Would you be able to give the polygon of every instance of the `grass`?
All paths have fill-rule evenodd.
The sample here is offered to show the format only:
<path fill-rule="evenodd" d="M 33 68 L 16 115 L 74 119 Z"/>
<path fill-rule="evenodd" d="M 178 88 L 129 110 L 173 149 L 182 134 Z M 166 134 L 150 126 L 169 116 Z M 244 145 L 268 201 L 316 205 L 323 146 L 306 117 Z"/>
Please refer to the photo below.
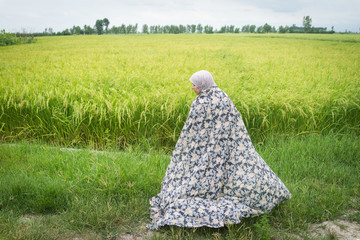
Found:
<path fill-rule="evenodd" d="M 175 144 L 188 114 L 191 102 L 195 97 L 188 79 L 193 73 L 201 69 L 209 70 L 213 75 L 218 86 L 228 94 L 242 115 L 250 134 L 255 142 L 263 142 L 266 138 L 280 133 L 286 135 L 313 133 L 327 134 L 331 132 L 360 134 L 360 35 L 276 34 L 239 34 L 145 35 L 128 35 L 41 37 L 35 44 L 0 47 L 0 137 L 2 142 L 11 142 L 25 139 L 29 141 L 40 141 L 63 146 L 91 146 L 95 148 L 115 147 L 122 148 L 133 145 L 142 145 L 170 152 Z"/>
<path fill-rule="evenodd" d="M 142 231 L 142 226 L 150 221 L 148 199 L 159 192 L 162 180 L 170 159 L 168 155 L 161 151 L 151 150 L 145 152 L 136 148 L 128 148 L 124 151 L 112 149 L 102 152 L 98 152 L 87 149 L 67 150 L 42 144 L 17 143 L 0 145 L 0 238 L 9 239 L 66 239 L 79 236 L 83 239 L 112 239 L 120 233 L 130 232 L 134 234 Z M 217 229 L 213 229 L 205 227 L 193 229 L 166 226 L 152 236 L 151 239 L 290 239 L 289 234 L 304 234 L 309 224 L 335 218 L 350 209 L 360 210 L 359 200 L 360 140 L 356 135 L 331 134 L 324 136 L 313 134 L 294 137 L 270 137 L 260 145 L 256 145 L 256 149 L 268 164 L 285 184 L 293 195 L 292 199 L 278 206 L 266 215 L 248 219 L 239 224 Z M 357 220 L 359 215 L 353 215 L 352 219 Z"/>
<path fill-rule="evenodd" d="M 360 224 L 360 213 L 359 211 L 351 214 L 350 215 L 348 218 L 351 222 L 352 221 L 356 222 Z"/>

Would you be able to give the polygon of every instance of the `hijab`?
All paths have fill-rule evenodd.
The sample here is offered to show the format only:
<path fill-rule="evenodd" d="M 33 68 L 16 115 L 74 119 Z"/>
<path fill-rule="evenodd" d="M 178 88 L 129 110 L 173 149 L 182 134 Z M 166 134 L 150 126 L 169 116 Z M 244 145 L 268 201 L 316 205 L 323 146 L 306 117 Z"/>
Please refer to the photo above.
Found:
<path fill-rule="evenodd" d="M 189 80 L 197 87 L 199 88 L 200 92 L 209 88 L 213 86 L 217 86 L 210 72 L 209 72 L 205 70 L 202 70 L 195 73 L 191 76 Z"/>

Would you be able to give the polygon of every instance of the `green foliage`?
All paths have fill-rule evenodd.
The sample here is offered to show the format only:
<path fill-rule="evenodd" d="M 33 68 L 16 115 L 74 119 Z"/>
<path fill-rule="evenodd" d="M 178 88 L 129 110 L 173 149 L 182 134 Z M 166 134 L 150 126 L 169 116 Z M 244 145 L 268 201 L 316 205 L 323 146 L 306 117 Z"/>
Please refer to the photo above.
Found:
<path fill-rule="evenodd" d="M 219 29 L 218 33 L 234 33 L 235 31 L 235 26 L 233 25 L 229 25 L 231 26 L 224 25 L 226 26 L 222 26 L 220 30 Z"/>
<path fill-rule="evenodd" d="M 69 193 L 64 190 L 66 188 L 60 179 L 58 180 L 49 181 L 48 177 L 41 174 L 35 179 L 32 177 L 22 173 L 18 173 L 17 175 L 11 175 L 3 176 L 1 181 L 9 183 L 1 187 L 0 192 L 1 196 L 6 196 L 6 198 L 0 196 L 0 208 L 9 208 L 31 213 L 56 213 L 66 209 L 68 206 Z M 8 159 L 3 159 L 3 161 L 8 161 Z"/>
<path fill-rule="evenodd" d="M 214 33 L 213 27 L 209 25 L 205 25 L 207 26 L 204 26 L 204 33 L 210 34 Z"/>
<path fill-rule="evenodd" d="M 272 230 L 270 227 L 268 212 L 267 212 L 261 216 L 258 221 L 254 224 L 256 239 L 263 240 L 271 240 Z"/>
<path fill-rule="evenodd" d="M 249 33 L 250 31 L 250 25 L 244 25 L 241 30 L 241 32 L 245 33 Z"/>
<path fill-rule="evenodd" d="M 111 34 L 133 34 L 137 33 L 138 24 L 132 25 L 127 25 L 123 24 L 120 26 L 112 26 L 111 30 L 108 27 L 110 22 L 107 18 L 96 20 L 94 28 L 86 25 L 82 28 L 79 26 L 75 26 L 57 33 L 52 33 L 52 28 L 46 29 L 41 33 L 35 33 L 34 35 L 39 36 L 70 35 L 87 34 L 87 35 L 96 33 L 100 35 L 104 33 Z M 223 26 L 218 30 L 209 25 L 204 27 L 200 24 L 196 25 L 195 24 L 179 25 L 155 25 L 149 26 L 145 23 L 142 27 L 142 33 L 163 34 L 201 33 L 211 34 L 214 33 L 240 33 L 240 28 L 237 28 L 233 25 Z M 321 27 L 311 27 L 311 18 L 308 16 L 303 18 L 304 27 L 298 27 L 294 24 L 291 26 L 279 26 L 278 32 L 283 33 L 335 33 L 333 27 L 329 32 L 325 26 L 325 28 Z M 271 26 L 266 23 L 262 26 L 257 27 L 254 25 L 245 25 L 241 28 L 241 32 L 246 33 L 273 33 L 277 32 L 275 26 Z"/>
<path fill-rule="evenodd" d="M 96 20 L 95 26 L 93 26 L 97 29 L 96 30 L 99 35 L 103 34 L 104 30 L 104 26 L 105 27 L 105 31 L 107 34 L 108 30 L 108 27 L 110 23 L 111 22 L 107 19 L 109 18 L 103 18 L 105 19 L 100 19 Z"/>
<path fill-rule="evenodd" d="M 251 33 L 255 33 L 256 25 L 253 25 L 249 26 L 249 32 Z"/>
<path fill-rule="evenodd" d="M 268 33 L 272 31 L 272 27 L 268 24 L 266 22 L 263 27 L 263 31 L 264 33 Z"/>
<path fill-rule="evenodd" d="M 109 22 L 108 18 L 104 18 L 103 20 L 103 24 L 105 27 L 105 31 L 108 32 L 108 27 L 110 23 L 110 20 Z"/>
<path fill-rule="evenodd" d="M 312 28 L 312 18 L 311 20 L 310 16 L 304 16 L 303 18 L 303 22 L 304 32 L 307 33 L 311 32 Z"/>
<path fill-rule="evenodd" d="M 348 220 L 353 221 L 354 221 L 360 224 L 360 214 L 359 209 L 355 212 L 350 214 L 349 215 L 347 218 Z M 360 206 L 356 206 L 359 208 L 360 207 Z"/>
<path fill-rule="evenodd" d="M 144 24 L 142 28 L 142 33 L 148 34 L 149 32 L 149 28 L 147 24 Z"/>
<path fill-rule="evenodd" d="M 287 31 L 286 27 L 280 26 L 279 27 L 279 31 L 278 29 L 279 33 L 286 33 Z"/>
<path fill-rule="evenodd" d="M 203 31 L 203 26 L 200 24 L 198 24 L 196 28 L 197 32 L 198 33 L 202 33 Z"/>
<path fill-rule="evenodd" d="M 10 33 L 6 33 L 5 30 L 1 30 L 0 35 L 0 46 L 12 45 L 15 44 L 27 43 L 31 43 L 36 41 L 33 36 L 27 36 L 25 35 L 17 37 L 15 34 Z"/>
<path fill-rule="evenodd" d="M 123 24 L 120 26 L 114 26 L 110 29 L 108 28 L 110 23 L 108 17 L 103 19 L 98 19 L 93 28 L 86 25 L 82 28 L 79 26 L 72 26 L 74 27 L 55 33 L 50 27 L 49 29 L 45 28 L 45 31 L 41 33 L 35 33 L 34 36 L 43 36 L 66 35 L 75 35 L 84 34 L 88 35 L 96 33 L 100 35 L 104 33 L 111 34 L 133 34 L 137 33 L 138 24 L 132 25 L 127 25 Z M 155 25 L 149 26 L 145 23 L 142 27 L 142 33 L 163 34 L 202 33 L 212 34 L 213 33 L 240 33 L 240 28 L 237 28 L 233 25 L 223 26 L 218 30 L 209 25 L 204 27 L 200 24 L 196 25 L 195 24 L 179 25 Z M 325 26 L 325 28 L 321 27 L 312 27 L 311 24 L 312 19 L 307 15 L 303 20 L 304 27 L 298 27 L 294 24 L 291 26 L 279 26 L 278 32 L 283 33 L 335 33 L 333 27 L 329 32 Z M 266 23 L 258 28 L 254 25 L 245 25 L 241 28 L 241 32 L 246 33 L 273 33 L 277 32 L 275 26 L 271 26 Z"/>
<path fill-rule="evenodd" d="M 103 32 L 104 31 L 103 26 L 104 25 L 103 20 L 99 19 L 101 20 L 97 19 L 99 20 L 96 20 L 95 27 L 97 31 L 97 32 L 100 36 Z"/>
<path fill-rule="evenodd" d="M 102 152 L 83 149 L 64 149 L 42 145 L 23 143 L 21 144 L 0 144 L 0 237 L 7 239 L 66 239 L 77 237 L 85 239 L 88 234 L 97 236 L 101 239 L 113 238 L 120 232 L 140 233 L 144 225 L 150 222 L 148 199 L 159 192 L 165 172 L 171 156 L 149 149 L 145 152 L 134 146 L 121 152 L 112 148 Z M 262 145 L 254 145 L 259 153 L 289 189 L 293 196 L 290 200 L 277 206 L 269 213 L 257 217 L 243 219 L 242 223 L 215 229 L 206 227 L 196 228 L 165 227 L 161 228 L 157 239 L 288 239 L 286 234 L 295 234 L 304 233 L 310 223 L 325 221 L 336 217 L 351 209 L 360 209 L 359 201 L 353 199 L 359 199 L 360 143 L 358 136 L 350 135 L 310 135 L 288 138 L 269 137 Z M 350 220 L 359 221 L 359 213 L 349 215 Z"/>
<path fill-rule="evenodd" d="M 6 34 L 5 30 L 1 30 L 0 37 L 0 46 L 4 46 L 8 45 L 17 44 L 19 43 L 18 39 L 15 34 L 7 33 Z"/>
<path fill-rule="evenodd" d="M 191 31 L 188 32 L 195 33 L 196 31 L 196 26 L 197 25 L 193 24 L 191 26 Z"/>
<path fill-rule="evenodd" d="M 263 33 L 263 26 L 258 26 L 256 30 L 257 33 Z"/>

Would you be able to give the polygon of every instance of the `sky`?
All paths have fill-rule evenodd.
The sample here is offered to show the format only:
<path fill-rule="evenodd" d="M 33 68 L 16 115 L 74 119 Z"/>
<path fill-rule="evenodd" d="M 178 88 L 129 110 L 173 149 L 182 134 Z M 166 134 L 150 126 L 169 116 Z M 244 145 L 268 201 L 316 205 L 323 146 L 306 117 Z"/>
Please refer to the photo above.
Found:
<path fill-rule="evenodd" d="M 302 26 L 303 16 L 310 16 L 312 20 L 312 25 L 316 27 L 327 27 L 329 31 L 333 25 L 336 32 L 350 31 L 355 32 L 360 32 L 360 0 L 239 0 L 111 0 L 0 0 L 0 29 L 4 29 L 8 32 L 43 32 L 45 28 L 51 28 L 56 32 L 75 26 L 94 25 L 97 19 L 109 18 L 110 23 L 109 27 L 116 26 L 134 24 L 138 23 L 138 31 L 142 30 L 142 24 L 155 25 L 164 25 L 195 24 L 210 25 L 217 29 L 225 25 L 233 25 L 240 28 L 245 25 L 252 24 L 259 26 L 267 23 L 277 28 L 281 25 L 293 25 Z"/>

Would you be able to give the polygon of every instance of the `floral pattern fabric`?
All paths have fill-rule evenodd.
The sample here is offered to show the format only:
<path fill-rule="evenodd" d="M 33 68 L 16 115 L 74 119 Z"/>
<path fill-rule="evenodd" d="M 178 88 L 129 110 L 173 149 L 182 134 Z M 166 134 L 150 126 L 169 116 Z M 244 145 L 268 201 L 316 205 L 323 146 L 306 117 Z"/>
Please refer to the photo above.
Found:
<path fill-rule="evenodd" d="M 160 193 L 150 199 L 150 215 L 152 222 L 147 225 L 147 229 L 156 229 L 165 225 L 175 225 L 183 227 L 196 227 L 205 226 L 217 228 L 229 223 L 239 223 L 242 218 L 258 215 L 270 210 L 276 205 L 291 198 L 291 194 L 283 183 L 256 151 L 250 139 L 240 114 L 228 96 L 217 85 L 202 91 L 191 105 L 191 110 L 177 142 L 163 180 Z"/>

